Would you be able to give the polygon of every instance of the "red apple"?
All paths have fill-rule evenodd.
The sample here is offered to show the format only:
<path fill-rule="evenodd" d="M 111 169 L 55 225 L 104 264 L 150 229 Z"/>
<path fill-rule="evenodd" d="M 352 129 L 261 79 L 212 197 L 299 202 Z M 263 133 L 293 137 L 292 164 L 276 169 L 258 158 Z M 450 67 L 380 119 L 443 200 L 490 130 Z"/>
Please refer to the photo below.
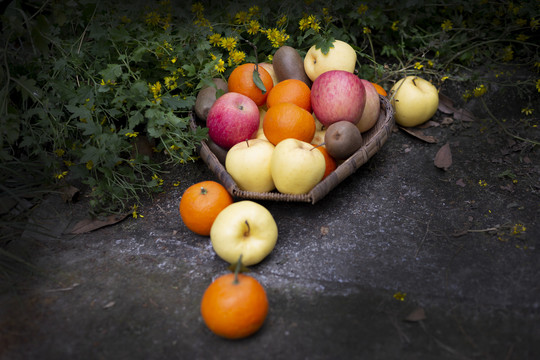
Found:
<path fill-rule="evenodd" d="M 372 83 L 364 79 L 361 79 L 366 91 L 366 101 L 364 109 L 362 116 L 356 125 L 362 133 L 372 128 L 376 123 L 379 117 L 380 111 L 380 100 L 379 95 Z"/>
<path fill-rule="evenodd" d="M 363 113 L 366 101 L 366 90 L 360 78 L 350 72 L 342 70 L 332 70 L 323 73 L 314 80 L 311 90 L 311 102 L 314 114 L 321 123 L 326 127 L 338 121 L 348 121 L 357 124 Z"/>
<path fill-rule="evenodd" d="M 226 149 L 230 148 L 238 142 L 252 138 L 259 128 L 259 109 L 255 102 L 245 95 L 234 92 L 228 92 L 217 99 L 209 110 L 206 123 L 208 130 L 209 137 L 218 145 Z"/>

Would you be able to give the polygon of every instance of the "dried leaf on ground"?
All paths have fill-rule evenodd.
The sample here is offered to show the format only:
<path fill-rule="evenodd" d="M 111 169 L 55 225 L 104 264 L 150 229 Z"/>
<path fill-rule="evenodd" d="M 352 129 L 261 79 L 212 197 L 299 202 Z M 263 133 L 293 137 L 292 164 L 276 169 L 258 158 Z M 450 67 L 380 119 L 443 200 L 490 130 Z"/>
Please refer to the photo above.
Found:
<path fill-rule="evenodd" d="M 438 141 L 434 136 L 426 135 L 420 130 L 415 129 L 411 128 L 401 127 L 400 125 L 400 129 L 417 138 L 428 143 L 437 143 Z"/>
<path fill-rule="evenodd" d="M 464 180 L 460 178 L 460 180 L 459 178 L 456 182 L 456 186 L 457 185 L 461 187 L 465 187 L 466 185 L 464 181 L 462 181 Z"/>
<path fill-rule="evenodd" d="M 446 96 L 446 95 L 439 93 L 439 103 L 438 110 L 446 114 L 453 114 L 455 111 L 454 104 L 453 100 Z"/>
<path fill-rule="evenodd" d="M 97 218 L 87 218 L 80 221 L 76 224 L 74 226 L 68 234 L 81 234 L 89 232 L 107 226 L 115 224 L 121 221 L 126 218 L 128 214 L 113 214 L 103 219 Z"/>
<path fill-rule="evenodd" d="M 73 201 L 76 196 L 79 192 L 80 191 L 77 187 L 70 185 L 61 188 L 61 196 L 64 202 L 69 202 Z"/>
<path fill-rule="evenodd" d="M 416 322 L 421 321 L 426 319 L 426 315 L 424 309 L 420 307 L 415 308 L 410 314 L 405 317 L 405 320 L 411 322 Z"/>
<path fill-rule="evenodd" d="M 454 117 L 454 119 L 463 121 L 468 122 L 472 122 L 476 120 L 476 118 L 473 113 L 465 109 L 458 109 L 460 110 L 456 110 L 453 115 Z"/>
<path fill-rule="evenodd" d="M 441 124 L 437 122 L 432 120 L 430 120 L 425 123 L 419 126 L 419 128 L 424 129 L 434 127 L 439 127 L 440 125 Z"/>
<path fill-rule="evenodd" d="M 452 155 L 449 142 L 447 143 L 441 147 L 437 153 L 435 157 L 434 162 L 435 166 L 442 169 L 446 171 L 452 164 Z"/>

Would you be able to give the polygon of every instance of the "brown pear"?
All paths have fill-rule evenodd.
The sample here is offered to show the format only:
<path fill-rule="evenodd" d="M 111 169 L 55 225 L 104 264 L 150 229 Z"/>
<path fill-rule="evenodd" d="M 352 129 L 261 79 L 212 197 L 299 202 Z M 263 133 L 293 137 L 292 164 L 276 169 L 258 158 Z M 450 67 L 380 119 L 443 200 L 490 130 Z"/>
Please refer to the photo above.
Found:
<path fill-rule="evenodd" d="M 348 121 L 339 121 L 330 125 L 327 129 L 325 135 L 325 144 L 327 152 L 336 159 L 340 160 L 348 158 L 350 156 L 362 146 L 363 140 L 360 131 L 356 125 Z"/>

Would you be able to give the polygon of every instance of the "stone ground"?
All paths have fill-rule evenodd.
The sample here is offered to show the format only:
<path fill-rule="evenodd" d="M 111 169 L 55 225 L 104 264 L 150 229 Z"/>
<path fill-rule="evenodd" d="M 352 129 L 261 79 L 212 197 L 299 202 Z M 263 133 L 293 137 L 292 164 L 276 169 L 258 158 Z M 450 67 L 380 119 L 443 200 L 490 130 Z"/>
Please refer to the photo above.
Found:
<path fill-rule="evenodd" d="M 491 112 L 501 121 L 500 125 L 486 111 L 480 98 L 463 104 L 459 88 L 448 85 L 442 90 L 455 101 L 455 109 L 469 109 L 476 119 L 466 118 L 463 112 L 437 113 L 431 126 L 420 131 L 438 140 L 433 144 L 397 128 L 385 145 L 372 159 L 315 205 L 298 203 L 260 202 L 272 212 L 280 230 L 276 248 L 263 262 L 251 268 L 251 272 L 266 288 L 270 304 L 270 312 L 264 327 L 252 337 L 234 342 L 215 337 L 204 325 L 199 312 L 200 298 L 212 279 L 227 272 L 227 265 L 213 253 L 209 238 L 192 234 L 181 222 L 177 208 L 183 190 L 195 182 L 216 178 L 201 161 L 172 169 L 166 179 L 166 191 L 139 209 L 144 218 L 127 218 L 120 223 L 78 236 L 66 234 L 73 225 L 86 216 L 86 199 L 66 205 L 58 196 L 50 196 L 34 210 L 31 223 L 22 239 L 10 242 L 8 249 L 25 257 L 38 268 L 3 283 L 0 299 L 0 359 L 219 359 L 223 358 L 300 359 L 540 359 L 540 206 L 540 178 L 539 147 L 509 135 L 504 130 L 523 133 L 538 142 L 540 132 L 522 119 L 527 118 L 520 110 L 528 104 L 515 93 L 493 85 L 485 96 Z M 444 144 L 450 144 L 452 164 L 446 171 L 434 166 L 435 155 Z M 540 111 L 537 97 L 531 106 Z M 528 117 L 538 125 L 538 115 Z M 180 180 L 179 187 L 167 185 Z"/>

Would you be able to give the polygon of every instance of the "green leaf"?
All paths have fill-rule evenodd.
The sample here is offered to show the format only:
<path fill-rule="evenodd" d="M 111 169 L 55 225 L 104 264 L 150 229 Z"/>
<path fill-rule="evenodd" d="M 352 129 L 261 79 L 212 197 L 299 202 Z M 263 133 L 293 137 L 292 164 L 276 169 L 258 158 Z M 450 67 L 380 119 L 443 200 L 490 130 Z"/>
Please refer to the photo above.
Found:
<path fill-rule="evenodd" d="M 256 70 L 258 69 L 254 69 L 253 74 L 253 80 L 255 84 L 262 92 L 264 94 L 266 93 L 266 89 L 264 84 L 261 79 L 258 71 Z"/>
<path fill-rule="evenodd" d="M 322 37 L 316 42 L 315 47 L 316 49 L 320 49 L 323 54 L 328 54 L 329 50 L 334 47 L 333 44 L 335 40 L 335 38 L 331 36 L 330 37 L 324 38 Z"/>

